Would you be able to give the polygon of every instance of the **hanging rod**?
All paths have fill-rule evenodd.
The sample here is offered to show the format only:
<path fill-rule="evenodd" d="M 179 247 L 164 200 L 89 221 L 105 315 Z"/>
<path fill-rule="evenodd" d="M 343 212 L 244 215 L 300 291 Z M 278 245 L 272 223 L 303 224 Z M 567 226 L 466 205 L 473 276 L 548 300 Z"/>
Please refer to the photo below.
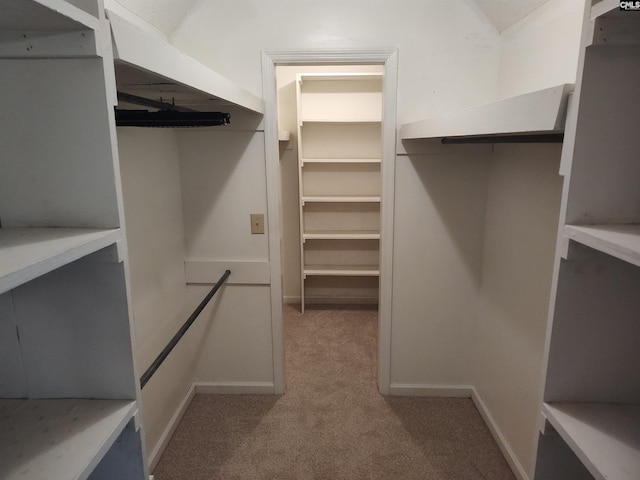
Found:
<path fill-rule="evenodd" d="M 226 270 L 211 290 L 169 342 L 140 378 L 140 388 L 142 389 L 147 383 L 156 371 L 168 356 L 196 319 L 212 298 L 227 279 L 231 273 L 230 270 Z"/>
<path fill-rule="evenodd" d="M 440 140 L 442 144 L 473 144 L 496 143 L 562 143 L 564 135 L 563 133 L 550 133 L 546 134 L 514 135 L 475 136 L 461 137 L 444 137 Z"/>
<path fill-rule="evenodd" d="M 143 127 L 198 127 L 228 125 L 230 122 L 230 114 L 221 112 L 193 112 L 163 111 L 151 112 L 144 110 L 122 110 L 116 109 L 115 114 L 116 126 Z"/>
<path fill-rule="evenodd" d="M 160 110 L 186 112 L 194 112 L 197 111 L 186 107 L 177 106 L 172 103 L 168 103 L 161 101 L 154 100 L 118 91 L 117 94 L 118 101 L 121 102 L 153 108 Z"/>

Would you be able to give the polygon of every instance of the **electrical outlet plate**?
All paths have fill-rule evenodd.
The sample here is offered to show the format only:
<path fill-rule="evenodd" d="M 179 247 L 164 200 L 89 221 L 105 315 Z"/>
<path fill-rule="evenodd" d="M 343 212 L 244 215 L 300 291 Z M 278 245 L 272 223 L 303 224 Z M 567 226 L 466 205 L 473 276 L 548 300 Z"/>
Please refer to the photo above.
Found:
<path fill-rule="evenodd" d="M 260 213 L 256 213 L 254 214 L 250 214 L 251 222 L 251 234 L 265 234 L 264 218 L 264 214 Z"/>

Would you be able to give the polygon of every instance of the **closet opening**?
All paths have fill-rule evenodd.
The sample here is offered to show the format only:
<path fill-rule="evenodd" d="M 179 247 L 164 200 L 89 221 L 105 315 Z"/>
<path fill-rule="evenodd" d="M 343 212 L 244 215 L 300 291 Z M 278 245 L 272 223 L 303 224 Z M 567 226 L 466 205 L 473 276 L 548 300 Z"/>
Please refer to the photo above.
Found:
<path fill-rule="evenodd" d="M 277 137 L 277 149 L 267 161 L 276 166 L 279 195 L 279 246 L 282 286 L 280 298 L 271 298 L 281 304 L 283 322 L 310 321 L 321 327 L 315 319 L 325 317 L 327 329 L 362 325 L 362 336 L 369 336 L 369 368 L 377 372 L 378 390 L 387 394 L 389 386 L 391 265 L 393 198 L 393 167 L 395 156 L 395 50 L 376 55 L 342 54 L 265 54 L 265 82 L 272 81 L 271 88 L 265 83 L 265 102 L 276 111 L 267 113 L 265 122 L 274 121 L 272 130 L 265 124 L 266 137 Z M 282 391 L 284 391 L 284 344 L 290 341 L 284 323 L 274 335 L 274 353 L 282 352 Z"/>

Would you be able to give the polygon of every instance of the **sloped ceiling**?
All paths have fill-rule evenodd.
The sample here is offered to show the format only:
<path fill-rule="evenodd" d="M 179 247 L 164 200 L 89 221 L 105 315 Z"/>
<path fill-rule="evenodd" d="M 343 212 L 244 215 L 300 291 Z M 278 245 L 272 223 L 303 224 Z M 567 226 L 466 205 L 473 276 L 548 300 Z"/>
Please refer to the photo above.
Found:
<path fill-rule="evenodd" d="M 497 30 L 501 32 L 513 25 L 547 2 L 549 0 L 474 0 L 478 6 L 486 16 L 495 26 Z"/>
<path fill-rule="evenodd" d="M 123 6 L 164 33 L 168 35 L 175 31 L 198 0 L 116 0 Z"/>
<path fill-rule="evenodd" d="M 122 5 L 163 32 L 168 35 L 175 31 L 198 1 L 194 0 L 115 0 Z M 513 25 L 549 0 L 470 0 L 475 2 L 483 13 L 495 26 L 500 32 Z"/>

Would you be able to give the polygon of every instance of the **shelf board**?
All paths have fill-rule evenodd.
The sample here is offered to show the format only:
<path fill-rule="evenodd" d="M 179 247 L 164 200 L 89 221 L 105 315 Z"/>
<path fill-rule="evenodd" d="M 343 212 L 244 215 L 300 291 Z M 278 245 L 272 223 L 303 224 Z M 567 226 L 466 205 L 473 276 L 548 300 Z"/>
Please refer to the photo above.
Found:
<path fill-rule="evenodd" d="M 282 129 L 278 130 L 278 140 L 281 142 L 286 142 L 290 141 L 291 137 L 291 132 L 287 130 L 280 130 Z"/>
<path fill-rule="evenodd" d="M 629 263 L 640 266 L 640 224 L 613 224 L 611 225 L 566 225 L 564 231 L 565 237 L 612 256 Z"/>
<path fill-rule="evenodd" d="M 3 2 L 0 6 L 0 30 L 46 31 L 79 30 L 99 30 L 99 19 L 64 0 L 11 0 Z"/>
<path fill-rule="evenodd" d="M 0 293 L 5 292 L 44 274 L 121 240 L 122 236 L 119 229 L 44 228 L 43 228 L 2 228 L 0 232 Z"/>
<path fill-rule="evenodd" d="M 370 231 L 319 231 L 303 232 L 303 240 L 330 240 L 334 239 L 337 240 L 376 240 L 380 239 L 380 232 L 372 230 Z"/>
<path fill-rule="evenodd" d="M 359 118 L 344 119 L 340 120 L 336 119 L 309 118 L 308 118 L 300 119 L 300 125 L 302 128 L 306 124 L 323 124 L 342 125 L 351 124 L 358 125 L 380 124 L 382 123 L 381 119 Z"/>
<path fill-rule="evenodd" d="M 51 480 L 86 479 L 104 456 L 137 411 L 136 402 L 126 400 L 49 399 L 1 399 L 0 405 L 0 477 L 6 480 Z"/>
<path fill-rule="evenodd" d="M 264 114 L 264 101 L 260 98 L 187 55 L 168 43 L 142 31 L 113 12 L 106 10 L 111 26 L 115 61 L 140 70 L 140 74 L 149 77 L 146 83 L 144 92 L 139 89 L 141 85 L 135 85 L 135 92 L 128 92 L 121 78 L 118 78 L 119 87 L 126 93 L 133 93 L 140 96 L 155 97 L 154 89 L 158 88 L 167 89 L 167 83 L 174 83 L 178 87 L 184 87 L 203 98 L 203 102 L 214 100 L 222 100 L 218 103 L 226 104 L 230 103 L 260 114 Z"/>
<path fill-rule="evenodd" d="M 380 276 L 379 266 L 373 265 L 306 265 L 303 270 L 304 276 L 331 276 Z"/>
<path fill-rule="evenodd" d="M 366 73 L 354 72 L 352 73 L 319 73 L 299 74 L 299 81 L 302 83 L 306 81 L 344 81 L 379 80 L 383 78 L 383 73 Z"/>
<path fill-rule="evenodd" d="M 561 133 L 564 129 L 564 125 L 569 93 L 573 91 L 573 84 L 563 84 L 557 86 L 498 101 L 488 104 L 468 109 L 402 125 L 400 131 L 400 137 L 404 140 L 409 139 L 498 135 L 556 133 Z"/>
<path fill-rule="evenodd" d="M 378 196 L 302 196 L 302 204 L 309 203 L 380 203 L 382 197 Z"/>
<path fill-rule="evenodd" d="M 586 467 L 596 480 L 637 480 L 640 470 L 640 405 L 623 404 L 573 403 L 552 403 L 543 405 L 543 414 Z"/>
<path fill-rule="evenodd" d="M 381 164 L 381 158 L 347 158 L 337 159 L 339 158 L 330 159 L 302 158 L 302 165 L 309 164 Z"/>

